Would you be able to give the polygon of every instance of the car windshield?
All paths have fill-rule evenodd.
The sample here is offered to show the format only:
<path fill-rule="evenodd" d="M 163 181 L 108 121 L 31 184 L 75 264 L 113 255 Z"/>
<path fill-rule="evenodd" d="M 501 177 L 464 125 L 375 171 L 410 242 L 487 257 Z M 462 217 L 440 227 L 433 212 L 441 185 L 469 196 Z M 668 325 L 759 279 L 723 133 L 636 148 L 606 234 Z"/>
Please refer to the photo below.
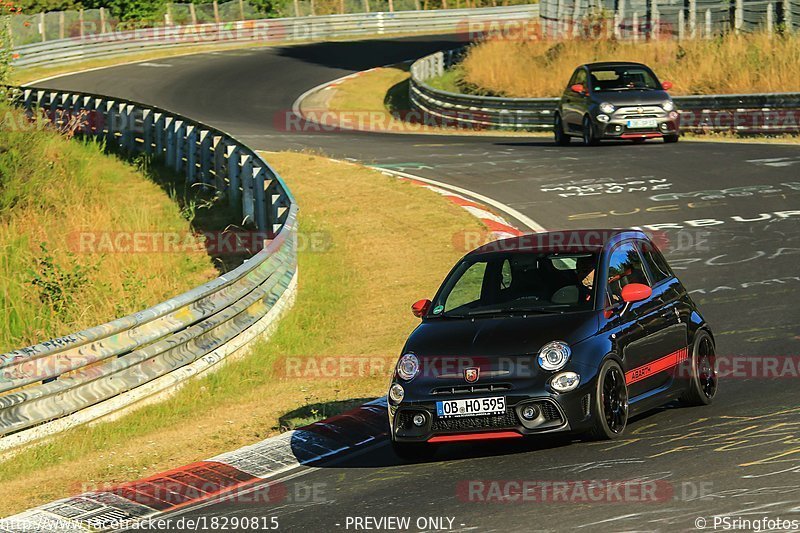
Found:
<path fill-rule="evenodd" d="M 649 90 L 654 90 L 659 88 L 654 75 L 647 69 L 640 67 L 629 67 L 621 66 L 619 67 L 613 67 L 597 69 L 590 72 L 590 84 L 594 91 Z"/>
<path fill-rule="evenodd" d="M 598 262 L 598 254 L 591 252 L 572 253 L 534 252 L 495 253 L 466 257 L 445 281 L 439 295 L 433 303 L 432 316 L 455 317 L 467 317 L 493 315 L 538 313 L 545 314 L 588 310 L 593 308 L 594 298 L 595 274 Z"/>

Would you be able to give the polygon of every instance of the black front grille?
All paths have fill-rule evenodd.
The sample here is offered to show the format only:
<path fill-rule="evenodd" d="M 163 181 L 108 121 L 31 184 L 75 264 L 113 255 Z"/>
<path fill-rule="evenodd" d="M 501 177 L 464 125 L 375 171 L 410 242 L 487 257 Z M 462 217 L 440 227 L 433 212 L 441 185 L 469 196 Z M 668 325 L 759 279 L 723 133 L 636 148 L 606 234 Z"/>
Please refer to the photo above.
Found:
<path fill-rule="evenodd" d="M 505 414 L 474 417 L 470 417 L 443 419 L 435 418 L 432 423 L 432 431 L 461 431 L 491 429 L 514 428 L 520 424 L 513 408 L 508 407 Z"/>

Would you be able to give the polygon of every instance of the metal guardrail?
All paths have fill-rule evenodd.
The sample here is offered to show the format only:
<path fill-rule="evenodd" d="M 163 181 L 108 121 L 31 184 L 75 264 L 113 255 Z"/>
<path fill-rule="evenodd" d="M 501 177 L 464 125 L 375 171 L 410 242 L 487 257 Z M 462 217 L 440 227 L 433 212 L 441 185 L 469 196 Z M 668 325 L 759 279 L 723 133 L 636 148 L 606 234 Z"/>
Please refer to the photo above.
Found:
<path fill-rule="evenodd" d="M 12 100 L 30 113 L 45 112 L 50 119 L 60 123 L 82 113 L 82 135 L 100 140 L 128 155 L 146 154 L 159 159 L 171 169 L 184 175 L 188 183 L 212 187 L 240 212 L 243 222 L 265 238 L 265 247 L 233 271 L 192 290 L 143 311 L 70 335 L 0 355 L 0 451 L 43 436 L 42 424 L 92 407 L 90 420 L 166 390 L 219 361 L 245 344 L 243 340 L 269 326 L 277 313 L 293 295 L 296 266 L 296 202 L 276 172 L 259 154 L 224 132 L 185 117 L 136 102 L 85 93 L 19 88 L 10 90 Z"/>
<path fill-rule="evenodd" d="M 404 33 L 424 33 L 468 32 L 471 25 L 487 22 L 527 20 L 538 16 L 538 4 L 490 8 L 462 9 L 427 11 L 382 12 L 244 21 L 228 23 L 165 27 L 126 31 L 49 41 L 15 48 L 14 67 L 23 68 L 140 52 L 151 49 L 204 44 L 256 42 L 261 43 L 306 41 Z"/>
<path fill-rule="evenodd" d="M 486 129 L 543 131 L 552 129 L 559 98 L 510 98 L 459 94 L 438 89 L 431 86 L 428 81 L 442 74 L 462 57 L 466 48 L 433 53 L 412 63 L 409 93 L 412 107 L 429 121 L 466 129 Z M 773 94 L 714 95 L 677 96 L 673 99 L 681 114 L 681 127 L 683 131 L 706 132 L 736 132 L 752 134 L 800 133 L 800 93 L 778 93 Z"/>

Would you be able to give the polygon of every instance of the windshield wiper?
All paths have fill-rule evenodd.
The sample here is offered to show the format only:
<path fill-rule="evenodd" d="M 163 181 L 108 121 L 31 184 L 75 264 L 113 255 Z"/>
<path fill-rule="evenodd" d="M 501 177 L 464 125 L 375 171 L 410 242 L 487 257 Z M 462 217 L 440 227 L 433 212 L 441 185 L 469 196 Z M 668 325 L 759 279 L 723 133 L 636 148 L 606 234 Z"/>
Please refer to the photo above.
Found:
<path fill-rule="evenodd" d="M 477 310 L 469 312 L 466 316 L 472 316 L 491 315 L 495 314 L 499 315 L 512 314 L 526 314 L 530 313 L 547 314 L 560 314 L 561 311 L 538 308 L 518 308 L 510 307 L 512 308 Z"/>

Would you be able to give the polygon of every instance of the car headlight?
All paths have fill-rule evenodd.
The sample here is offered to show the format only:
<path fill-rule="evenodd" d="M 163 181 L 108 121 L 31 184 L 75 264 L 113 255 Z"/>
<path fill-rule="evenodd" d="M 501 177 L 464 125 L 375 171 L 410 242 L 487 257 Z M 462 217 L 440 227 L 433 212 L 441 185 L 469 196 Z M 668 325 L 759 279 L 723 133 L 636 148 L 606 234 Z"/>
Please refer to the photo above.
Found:
<path fill-rule="evenodd" d="M 669 100 L 666 101 L 662 103 L 662 107 L 665 111 L 670 112 L 668 111 L 673 111 L 675 108 L 673 101 Z"/>
<path fill-rule="evenodd" d="M 419 359 L 413 354 L 409 353 L 402 356 L 398 362 L 396 368 L 397 373 L 400 378 L 406 381 L 412 380 L 419 372 Z"/>
<path fill-rule="evenodd" d="M 569 345 L 561 341 L 554 341 L 543 346 L 539 352 L 538 361 L 541 368 L 548 371 L 556 371 L 561 369 L 565 366 L 569 359 L 571 352 Z"/>
<path fill-rule="evenodd" d="M 388 395 L 390 400 L 393 404 L 397 404 L 401 403 L 404 397 L 404 390 L 402 386 L 398 384 L 393 384 L 390 388 Z"/>
<path fill-rule="evenodd" d="M 601 111 L 606 114 L 610 114 L 614 112 L 615 108 L 616 107 L 612 104 L 607 102 L 604 102 L 599 105 L 600 112 Z"/>
<path fill-rule="evenodd" d="M 580 382 L 580 376 L 574 372 L 564 372 L 554 376 L 550 383 L 551 387 L 558 392 L 566 392 L 576 389 Z"/>

